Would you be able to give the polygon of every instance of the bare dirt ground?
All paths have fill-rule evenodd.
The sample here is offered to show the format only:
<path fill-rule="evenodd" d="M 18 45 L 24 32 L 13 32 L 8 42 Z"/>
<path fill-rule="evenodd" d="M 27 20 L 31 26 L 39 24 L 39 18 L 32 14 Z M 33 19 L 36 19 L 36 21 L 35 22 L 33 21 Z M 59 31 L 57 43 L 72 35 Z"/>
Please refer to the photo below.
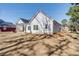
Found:
<path fill-rule="evenodd" d="M 0 33 L 0 56 L 79 56 L 79 34 L 74 33 L 62 32 L 57 33 L 52 35 L 45 35 L 47 34 L 41 35 L 30 34 L 24 33 L 17 33 L 7 32 L 5 33 Z"/>

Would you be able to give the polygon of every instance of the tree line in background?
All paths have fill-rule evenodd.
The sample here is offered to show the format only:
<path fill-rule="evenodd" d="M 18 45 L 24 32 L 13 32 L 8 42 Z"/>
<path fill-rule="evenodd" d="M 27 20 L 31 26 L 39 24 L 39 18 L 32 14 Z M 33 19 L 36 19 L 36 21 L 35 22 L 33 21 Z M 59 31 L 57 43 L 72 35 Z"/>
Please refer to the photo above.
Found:
<path fill-rule="evenodd" d="M 64 19 L 62 21 L 62 26 L 66 26 L 67 25 L 71 31 L 78 32 L 79 30 L 79 3 L 71 3 L 71 7 L 69 9 L 68 13 L 65 14 L 71 17 L 70 18 L 68 22 L 66 19 Z"/>

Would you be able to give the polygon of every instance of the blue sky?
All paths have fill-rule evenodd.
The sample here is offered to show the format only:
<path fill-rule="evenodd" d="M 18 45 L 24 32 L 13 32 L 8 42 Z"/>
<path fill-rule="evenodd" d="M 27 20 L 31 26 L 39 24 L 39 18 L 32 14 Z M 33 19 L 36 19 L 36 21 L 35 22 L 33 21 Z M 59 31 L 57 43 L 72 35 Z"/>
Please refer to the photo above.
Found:
<path fill-rule="evenodd" d="M 43 4 L 39 3 L 17 3 L 15 4 L 11 3 L 7 3 L 5 4 L 0 4 L 0 19 L 3 19 L 4 21 L 11 22 L 15 23 L 17 20 L 17 19 L 21 17 L 22 18 L 30 19 L 36 14 L 39 9 L 41 10 L 50 17 L 54 19 L 59 22 L 61 22 L 62 19 L 69 19 L 69 17 L 65 14 L 68 12 L 69 8 L 71 5 L 72 4 L 65 4 L 59 3 L 61 4 L 57 3 L 41 3 Z"/>

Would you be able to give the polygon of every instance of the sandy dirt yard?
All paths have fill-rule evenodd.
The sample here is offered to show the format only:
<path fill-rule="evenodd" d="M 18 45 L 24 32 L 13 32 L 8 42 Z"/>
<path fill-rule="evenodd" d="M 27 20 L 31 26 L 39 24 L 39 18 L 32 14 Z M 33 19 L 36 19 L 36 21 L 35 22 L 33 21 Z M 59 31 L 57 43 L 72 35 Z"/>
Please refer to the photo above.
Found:
<path fill-rule="evenodd" d="M 79 34 L 78 33 L 74 33 L 62 32 L 51 35 L 45 35 L 47 34 L 42 35 L 44 34 L 40 35 L 32 34 L 23 33 L 19 33 L 5 32 L 1 32 L 0 35 L 0 56 L 79 56 Z"/>

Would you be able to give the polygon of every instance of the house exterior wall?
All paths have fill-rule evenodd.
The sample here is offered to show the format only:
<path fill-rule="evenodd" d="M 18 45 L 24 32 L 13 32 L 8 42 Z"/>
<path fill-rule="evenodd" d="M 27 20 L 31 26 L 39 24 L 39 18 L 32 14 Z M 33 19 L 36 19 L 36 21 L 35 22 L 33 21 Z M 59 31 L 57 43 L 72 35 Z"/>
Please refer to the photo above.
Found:
<path fill-rule="evenodd" d="M 31 20 L 29 23 L 23 23 L 23 21 L 21 20 L 17 21 L 16 26 L 17 33 L 18 31 L 21 32 L 31 33 L 38 34 L 52 34 L 58 32 L 60 32 L 61 28 L 60 24 L 56 22 L 53 21 L 53 19 L 51 19 L 41 12 L 40 12 L 32 19 Z M 34 25 L 38 25 L 38 30 L 34 30 Z M 28 28 L 30 25 L 30 31 Z M 47 28 L 44 27 L 47 25 Z"/>
<path fill-rule="evenodd" d="M 30 28 L 31 28 L 30 24 L 27 24 L 26 27 L 26 31 L 27 33 L 31 33 L 31 30 L 28 30 L 28 26 L 30 26 Z"/>
<path fill-rule="evenodd" d="M 57 22 L 53 22 L 53 33 L 60 32 L 61 30 L 61 24 L 60 26 Z"/>
<path fill-rule="evenodd" d="M 22 32 L 23 30 L 23 25 L 21 24 L 16 24 L 16 31 L 18 32 Z"/>
<path fill-rule="evenodd" d="M 69 31 L 69 27 L 67 26 L 63 27 L 62 25 L 61 30 L 62 31 L 70 32 Z"/>
<path fill-rule="evenodd" d="M 53 24 L 52 20 L 51 20 L 46 16 L 42 13 L 39 13 L 33 20 L 30 24 L 31 26 L 31 31 L 32 33 L 41 34 L 47 33 L 48 34 L 52 34 L 53 30 Z M 33 30 L 33 26 L 36 25 L 38 25 L 38 30 Z M 48 26 L 47 30 L 46 28 L 45 30 L 45 24 L 49 25 Z"/>
<path fill-rule="evenodd" d="M 25 30 L 25 25 L 20 19 L 18 22 L 17 20 L 16 27 L 16 31 L 19 32 L 24 32 Z"/>

